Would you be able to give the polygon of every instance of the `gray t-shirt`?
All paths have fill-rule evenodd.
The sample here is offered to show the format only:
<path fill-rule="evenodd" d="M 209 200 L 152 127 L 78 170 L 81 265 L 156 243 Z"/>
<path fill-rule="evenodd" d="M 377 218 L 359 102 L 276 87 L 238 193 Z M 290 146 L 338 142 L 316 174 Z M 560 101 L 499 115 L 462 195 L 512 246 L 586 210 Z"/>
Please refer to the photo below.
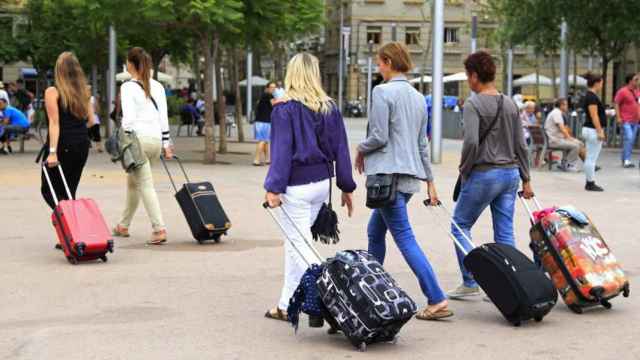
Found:
<path fill-rule="evenodd" d="M 520 176 L 523 181 L 529 181 L 530 177 L 527 147 L 523 135 L 523 130 L 516 105 L 510 98 L 503 95 L 493 95 L 475 94 L 466 101 L 464 107 L 464 140 L 460 168 L 460 172 L 466 180 L 474 169 L 501 168 L 510 167 L 519 168 Z M 486 133 L 494 120 L 498 110 L 499 96 L 503 96 L 503 106 L 501 115 L 487 136 L 482 145 L 479 144 L 481 135 Z"/>
<path fill-rule="evenodd" d="M 548 115 L 545 121 L 544 128 L 548 137 L 550 141 L 557 141 L 565 139 L 564 133 L 561 130 L 561 128 L 564 124 L 564 120 L 562 112 L 559 108 L 554 108 Z"/>

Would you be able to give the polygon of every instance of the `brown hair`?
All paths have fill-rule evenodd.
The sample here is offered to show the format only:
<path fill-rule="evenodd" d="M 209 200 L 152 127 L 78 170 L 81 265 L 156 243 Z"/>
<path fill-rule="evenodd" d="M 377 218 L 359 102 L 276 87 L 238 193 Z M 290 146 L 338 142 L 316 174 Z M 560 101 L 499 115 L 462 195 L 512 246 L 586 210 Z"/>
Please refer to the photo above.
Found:
<path fill-rule="evenodd" d="M 86 119 L 89 115 L 89 108 L 90 94 L 87 87 L 87 80 L 78 60 L 74 54 L 70 52 L 64 52 L 59 55 L 54 70 L 56 88 L 58 92 L 62 107 L 79 119 Z"/>
<path fill-rule="evenodd" d="M 132 64 L 138 73 L 141 78 L 142 84 L 144 89 L 145 95 L 148 99 L 150 96 L 150 82 L 152 62 L 151 58 L 143 48 L 139 47 L 134 47 L 129 50 L 127 57 L 127 61 Z"/>
<path fill-rule="evenodd" d="M 411 57 L 407 48 L 405 45 L 399 42 L 391 42 L 382 46 L 378 51 L 377 55 L 381 60 L 390 64 L 391 68 L 395 71 L 402 73 L 406 73 L 410 71 L 414 66 Z"/>
<path fill-rule="evenodd" d="M 469 75 L 476 73 L 478 78 L 481 83 L 487 83 L 491 82 L 495 80 L 496 70 L 496 66 L 491 55 L 487 52 L 482 50 L 469 55 L 464 62 L 464 66 L 467 73 Z"/>
<path fill-rule="evenodd" d="M 589 72 L 585 74 L 584 77 L 587 81 L 587 85 L 590 89 L 592 87 L 599 82 L 603 80 L 603 77 L 600 75 Z"/>

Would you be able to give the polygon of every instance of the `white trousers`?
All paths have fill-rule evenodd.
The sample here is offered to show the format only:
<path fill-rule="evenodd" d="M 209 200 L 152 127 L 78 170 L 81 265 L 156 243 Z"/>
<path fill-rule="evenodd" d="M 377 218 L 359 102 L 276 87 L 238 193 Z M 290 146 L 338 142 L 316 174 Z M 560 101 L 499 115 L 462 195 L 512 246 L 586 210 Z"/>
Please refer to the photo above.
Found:
<path fill-rule="evenodd" d="M 317 258 L 306 244 L 301 236 L 289 219 L 284 214 L 279 213 L 280 220 L 284 227 L 285 235 L 290 241 L 285 240 L 284 250 L 284 282 L 278 306 L 281 310 L 286 311 L 291 297 L 299 284 L 301 277 L 308 268 L 308 264 L 319 263 Z M 310 228 L 316 219 L 323 202 L 328 199 L 329 191 L 329 179 L 323 181 L 304 185 L 287 187 L 286 193 L 282 195 L 282 206 L 298 228 L 311 243 L 313 241 Z M 296 248 L 303 254 L 305 259 L 301 258 Z M 291 241 L 295 244 L 295 248 L 291 245 Z"/>

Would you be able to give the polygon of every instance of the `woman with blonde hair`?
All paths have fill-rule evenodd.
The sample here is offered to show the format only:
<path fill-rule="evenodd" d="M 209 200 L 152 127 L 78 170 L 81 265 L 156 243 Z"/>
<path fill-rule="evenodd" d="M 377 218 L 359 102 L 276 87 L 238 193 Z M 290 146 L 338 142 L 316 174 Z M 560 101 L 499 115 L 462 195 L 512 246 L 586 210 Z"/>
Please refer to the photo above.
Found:
<path fill-rule="evenodd" d="M 57 59 L 54 71 L 55 85 L 45 89 L 45 104 L 48 121 L 48 132 L 47 141 L 42 150 L 41 154 L 46 160 L 47 166 L 51 168 L 60 164 L 63 168 L 66 180 L 72 195 L 75 198 L 82 173 L 88 157 L 89 145 L 88 128 L 94 125 L 93 113 L 90 102 L 90 96 L 85 75 L 76 57 L 70 52 L 63 52 Z M 59 171 L 51 172 L 52 185 L 58 199 L 68 199 Z M 53 209 L 56 205 L 43 173 L 41 184 L 41 192 L 45 201 Z"/>
<path fill-rule="evenodd" d="M 128 173 L 126 206 L 121 219 L 113 231 L 114 236 L 128 237 L 130 225 L 141 199 L 151 221 L 152 229 L 151 239 L 146 243 L 150 245 L 160 245 L 167 241 L 166 229 L 152 176 L 151 165 L 160 158 L 162 152 L 167 159 L 172 158 L 172 151 L 169 128 L 166 97 L 164 87 L 158 82 L 151 78 L 151 57 L 141 47 L 134 47 L 128 52 L 127 61 L 127 71 L 132 75 L 132 80 L 124 83 L 121 87 L 122 127 L 125 131 L 132 131 L 138 138 L 146 161 L 144 165 Z"/>
<path fill-rule="evenodd" d="M 329 196 L 330 178 L 335 176 L 337 185 L 342 191 L 342 206 L 347 206 L 348 216 L 352 214 L 352 193 L 356 187 L 352 174 L 348 141 L 341 113 L 331 98 L 327 96 L 321 85 L 319 66 L 317 58 L 307 53 L 300 53 L 293 57 L 288 64 L 285 80 L 286 94 L 282 103 L 275 105 L 271 117 L 272 121 L 271 140 L 272 162 L 265 181 L 266 199 L 270 207 L 275 208 L 281 206 L 288 213 L 298 229 L 305 231 L 307 238 L 311 238 L 310 228 L 317 218 L 320 208 Z M 285 242 L 285 266 L 284 283 L 278 305 L 264 314 L 268 318 L 287 321 L 286 311 L 289 301 L 300 281 L 301 277 L 307 268 L 305 261 L 301 258 L 290 243 Z M 314 258 L 293 225 L 287 219 L 283 219 L 286 235 L 305 254 L 305 258 L 310 261 Z"/>

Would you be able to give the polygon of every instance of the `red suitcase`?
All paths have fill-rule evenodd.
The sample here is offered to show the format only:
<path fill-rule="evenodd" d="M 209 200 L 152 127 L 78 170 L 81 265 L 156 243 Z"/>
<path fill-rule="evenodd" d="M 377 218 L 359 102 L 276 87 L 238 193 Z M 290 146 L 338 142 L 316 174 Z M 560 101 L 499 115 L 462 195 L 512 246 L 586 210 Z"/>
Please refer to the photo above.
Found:
<path fill-rule="evenodd" d="M 556 288 L 569 308 L 576 313 L 582 313 L 584 308 L 599 305 L 608 309 L 612 307 L 609 300 L 621 294 L 625 297 L 629 297 L 630 289 L 629 282 L 620 264 L 616 259 L 601 235 L 590 219 L 586 218 L 588 224 L 581 225 L 563 212 L 555 208 L 543 209 L 539 202 L 534 198 L 537 210 L 533 212 L 522 196 L 523 203 L 529 214 L 532 225 L 530 232 L 531 240 L 530 246 L 539 262 L 549 274 Z"/>
<path fill-rule="evenodd" d="M 108 227 L 94 199 L 72 199 L 61 165 L 58 167 L 68 198 L 73 200 L 63 200 L 58 202 L 57 196 L 53 188 L 47 167 L 43 165 L 43 170 L 53 198 L 56 205 L 51 217 L 61 246 L 68 261 L 74 265 L 81 261 L 89 261 L 98 259 L 107 262 L 107 252 L 113 252 L 114 243 Z"/>

